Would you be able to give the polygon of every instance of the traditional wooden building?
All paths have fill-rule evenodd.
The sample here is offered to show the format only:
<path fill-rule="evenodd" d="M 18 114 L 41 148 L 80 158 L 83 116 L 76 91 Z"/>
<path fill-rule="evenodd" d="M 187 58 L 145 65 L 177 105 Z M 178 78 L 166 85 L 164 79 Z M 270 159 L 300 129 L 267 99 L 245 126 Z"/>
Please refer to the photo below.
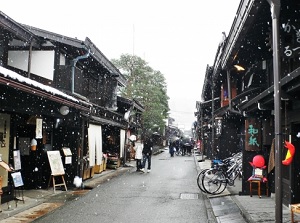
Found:
<path fill-rule="evenodd" d="M 83 174 L 92 171 L 93 166 L 101 164 L 103 160 L 103 153 L 113 154 L 121 161 L 125 153 L 126 133 L 128 129 L 128 121 L 124 117 L 127 107 L 118 101 L 117 93 L 118 87 L 126 85 L 126 80 L 116 67 L 108 60 L 88 37 L 83 41 L 50 32 L 18 23 L 0 11 L 0 33 L 1 37 L 0 52 L 0 129 L 1 155 L 4 162 L 10 164 L 22 173 L 25 189 L 34 188 L 47 188 L 51 172 L 46 151 L 59 150 L 64 161 L 65 178 L 67 185 L 72 185 L 75 176 L 90 177 Z M 3 202 L 11 198 L 13 185 L 8 171 L 0 167 L 0 174 L 3 178 Z M 69 148 L 70 154 L 65 154 L 63 149 Z M 30 149 L 33 142 L 37 144 L 34 149 Z"/>
<path fill-rule="evenodd" d="M 279 30 L 280 48 L 279 52 L 272 52 L 272 16 L 269 1 L 262 1 L 242 0 L 239 6 L 230 31 L 218 48 L 214 64 L 207 71 L 202 93 L 202 102 L 197 102 L 198 127 L 200 129 L 199 138 L 207 134 L 205 122 L 213 126 L 213 133 L 207 137 L 207 149 L 212 151 L 218 148 L 221 158 L 237 151 L 243 151 L 243 185 L 241 189 L 241 194 L 249 194 L 249 186 L 247 181 L 252 169 L 249 163 L 255 155 L 260 154 L 264 156 L 269 169 L 268 176 L 270 189 L 274 193 L 274 162 L 268 160 L 273 148 L 272 144 L 275 134 L 280 134 L 282 138 L 282 146 L 280 152 L 284 158 L 287 152 L 284 146 L 284 140 L 289 141 L 295 145 L 296 151 L 300 145 L 300 141 L 297 136 L 300 131 L 299 125 L 300 121 L 298 101 L 299 93 L 299 69 L 300 65 L 299 56 L 299 32 L 300 4 L 296 1 L 289 0 L 281 1 L 280 10 Z M 300 176 L 299 153 L 296 152 L 295 158 L 291 166 L 282 166 L 283 203 L 287 205 L 293 203 L 300 203 L 300 193 L 297 189 L 300 182 Z M 273 55 L 279 56 L 280 66 L 279 77 L 281 92 L 281 117 L 274 116 L 274 90 L 274 72 Z M 275 133 L 274 126 L 275 118 L 281 119 L 281 132 Z M 221 124 L 222 130 L 218 136 L 219 126 L 215 124 L 218 120 L 222 120 Z M 241 66 L 245 70 L 238 70 Z"/>

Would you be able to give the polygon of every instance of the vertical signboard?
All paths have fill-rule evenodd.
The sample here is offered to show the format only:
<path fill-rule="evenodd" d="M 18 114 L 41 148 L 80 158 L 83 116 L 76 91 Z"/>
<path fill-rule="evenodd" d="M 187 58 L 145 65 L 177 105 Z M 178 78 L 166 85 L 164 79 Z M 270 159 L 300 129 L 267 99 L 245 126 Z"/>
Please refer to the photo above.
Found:
<path fill-rule="evenodd" d="M 245 150 L 248 151 L 257 151 L 261 149 L 261 124 L 259 120 L 252 118 L 245 120 L 245 132 L 246 130 L 245 139 Z"/>
<path fill-rule="evenodd" d="M 215 126 L 216 136 L 219 137 L 221 136 L 222 132 L 222 117 L 216 117 L 215 120 Z"/>
<path fill-rule="evenodd" d="M 8 114 L 0 113 L 0 153 L 3 161 L 7 163 L 9 163 L 9 155 L 10 135 L 10 115 Z M 4 177 L 3 178 L 3 181 L 2 186 L 5 187 L 8 185 L 8 173 L 6 169 L 2 168 L 0 168 L 0 176 Z"/>

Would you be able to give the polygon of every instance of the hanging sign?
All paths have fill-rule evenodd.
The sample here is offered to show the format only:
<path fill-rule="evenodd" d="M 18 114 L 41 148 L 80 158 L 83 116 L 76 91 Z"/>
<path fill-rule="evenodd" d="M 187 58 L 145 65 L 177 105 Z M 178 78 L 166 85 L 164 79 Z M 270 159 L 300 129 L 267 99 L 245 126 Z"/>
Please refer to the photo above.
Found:
<path fill-rule="evenodd" d="M 20 150 L 15 150 L 13 151 L 14 163 L 14 170 L 20 170 L 21 168 L 21 163 Z"/>
<path fill-rule="evenodd" d="M 43 137 L 42 134 L 42 129 L 43 119 L 39 118 L 37 118 L 36 121 L 36 137 L 37 139 L 41 139 Z"/>
<path fill-rule="evenodd" d="M 256 119 L 249 119 L 245 120 L 245 132 L 246 130 L 245 138 L 245 150 L 248 151 L 256 151 L 260 150 L 261 146 L 261 123 Z"/>
<path fill-rule="evenodd" d="M 216 136 L 219 137 L 221 136 L 222 132 L 222 118 L 221 117 L 217 117 L 215 120 L 215 126 Z"/>

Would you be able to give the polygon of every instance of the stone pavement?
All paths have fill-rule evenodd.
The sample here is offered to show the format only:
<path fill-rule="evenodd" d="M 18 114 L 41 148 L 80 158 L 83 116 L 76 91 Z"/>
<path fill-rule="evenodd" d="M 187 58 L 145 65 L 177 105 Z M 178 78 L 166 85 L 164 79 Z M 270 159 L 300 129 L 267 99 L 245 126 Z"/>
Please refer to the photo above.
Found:
<path fill-rule="evenodd" d="M 88 180 L 84 181 L 84 189 L 68 189 L 68 191 L 58 190 L 55 193 L 52 188 L 48 190 L 39 189 L 35 190 L 28 190 L 24 191 L 24 198 L 25 202 L 19 201 L 16 204 L 13 200 L 7 204 L 2 204 L 2 211 L 0 214 L 0 222 L 16 223 L 25 222 L 31 222 L 38 218 L 59 207 L 65 203 L 74 200 L 88 192 L 94 187 L 105 181 L 124 173 L 136 165 L 133 160 L 131 163 L 127 163 L 127 167 L 121 167 L 115 170 L 113 169 L 108 169 L 100 174 L 95 174 L 93 178 Z M 238 223 L 247 222 L 251 223 L 264 222 L 275 222 L 275 201 L 273 197 L 262 196 L 262 199 L 255 195 L 251 197 L 248 195 L 239 195 L 239 193 L 242 189 L 242 181 L 237 179 L 235 182 L 235 186 L 228 186 L 222 194 L 214 196 L 205 194 L 205 204 L 206 204 L 209 223 Z M 203 169 L 210 168 L 210 160 L 203 160 L 202 157 L 195 153 L 195 162 L 198 172 Z M 283 205 L 283 216 L 282 223 L 291 222 L 289 208 Z"/>
<path fill-rule="evenodd" d="M 53 188 L 46 189 L 24 190 L 23 196 L 24 202 L 20 200 L 18 202 L 12 201 L 1 205 L 0 222 L 3 223 L 25 223 L 32 222 L 36 219 L 41 217 L 70 201 L 75 200 L 89 192 L 93 188 L 98 185 L 102 182 L 107 181 L 127 171 L 132 168 L 130 162 L 128 167 L 121 167 L 117 169 L 108 169 L 99 174 L 95 174 L 94 177 L 83 182 L 84 186 L 83 189 L 72 188 L 68 188 L 67 192 L 63 189 L 56 189 L 54 193 Z M 22 198 L 19 195 L 18 198 Z"/>
<path fill-rule="evenodd" d="M 251 223 L 264 222 L 275 222 L 275 198 L 273 194 L 271 197 L 262 196 L 260 199 L 256 194 L 251 197 L 248 195 L 239 195 L 239 192 L 242 191 L 242 180 L 236 179 L 235 186 L 228 186 L 222 194 L 214 196 L 206 194 L 208 201 L 209 201 L 207 206 L 208 212 L 208 216 L 213 215 L 214 219 L 210 219 L 210 222 L 227 223 L 238 223 L 247 222 Z M 211 164 L 211 160 L 202 159 L 202 156 L 198 154 L 199 155 L 195 155 L 195 160 L 198 164 L 197 168 L 199 172 L 204 169 L 210 168 Z M 290 212 L 289 208 L 283 205 L 283 215 L 282 223 L 291 222 Z"/>

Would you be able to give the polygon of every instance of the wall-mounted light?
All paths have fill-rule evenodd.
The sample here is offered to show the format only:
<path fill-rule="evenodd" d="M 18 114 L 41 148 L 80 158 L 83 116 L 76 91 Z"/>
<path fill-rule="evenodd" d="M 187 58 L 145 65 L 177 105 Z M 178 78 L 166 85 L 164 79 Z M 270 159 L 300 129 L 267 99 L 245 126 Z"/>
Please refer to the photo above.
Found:
<path fill-rule="evenodd" d="M 59 110 L 59 111 L 62 115 L 66 115 L 69 114 L 70 111 L 68 106 L 61 106 Z"/>
<path fill-rule="evenodd" d="M 55 128 L 57 129 L 61 122 L 61 119 L 57 118 L 55 122 Z"/>
<path fill-rule="evenodd" d="M 241 66 L 236 64 L 237 65 L 232 65 L 234 66 L 230 68 L 232 69 L 227 70 L 227 89 L 228 93 L 229 107 L 229 111 L 235 111 L 232 108 L 232 97 L 231 93 L 232 95 L 231 88 L 231 78 L 230 71 L 233 71 L 231 70 L 236 69 L 237 72 L 242 71 L 246 70 L 245 69 L 245 68 Z"/>
<path fill-rule="evenodd" d="M 239 65 L 234 65 L 234 66 L 237 70 L 238 71 L 244 71 L 245 69 L 245 68 Z"/>

